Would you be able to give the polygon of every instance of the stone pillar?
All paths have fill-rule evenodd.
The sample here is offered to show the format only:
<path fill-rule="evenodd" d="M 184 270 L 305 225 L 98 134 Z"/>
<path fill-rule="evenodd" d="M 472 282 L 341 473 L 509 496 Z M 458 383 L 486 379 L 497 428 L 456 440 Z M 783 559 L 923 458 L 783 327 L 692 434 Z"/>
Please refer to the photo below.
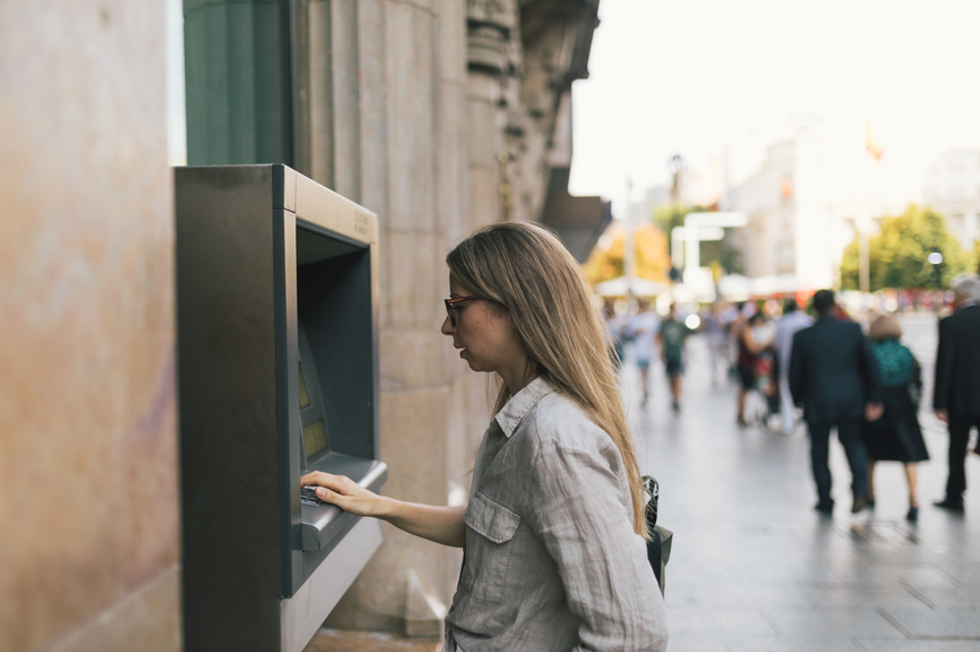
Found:
<path fill-rule="evenodd" d="M 451 495 L 466 497 L 466 472 L 472 468 L 472 444 L 486 425 L 485 401 L 479 433 L 467 435 L 464 424 L 471 413 L 468 400 L 473 378 L 462 380 L 464 369 L 439 329 L 446 314 L 440 300 L 448 294 L 448 271 L 443 261 L 449 247 L 470 228 L 466 218 L 465 8 L 463 0 L 342 0 L 315 0 L 310 3 L 311 160 L 314 179 L 359 202 L 379 214 L 381 265 L 380 355 L 381 377 L 381 457 L 390 467 L 385 493 L 407 500 L 432 504 L 448 504 Z M 385 544 L 328 619 L 328 625 L 344 628 L 386 629 L 415 634 L 436 634 L 455 587 L 461 553 L 385 526 Z"/>
<path fill-rule="evenodd" d="M 172 176 L 167 164 L 164 1 L 79 0 L 70 3 L 0 2 L 0 116 L 5 135 L 0 139 L 0 200 L 5 210 L 0 229 L 0 532 L 0 650 L 136 650 L 178 652 L 180 643 L 174 334 Z"/>
<path fill-rule="evenodd" d="M 476 0 L 468 4 L 467 24 L 468 50 L 468 77 L 467 112 L 470 128 L 468 132 L 469 174 L 469 214 L 471 227 L 501 220 L 504 216 L 501 205 L 502 167 L 508 163 L 503 147 L 502 131 L 505 114 L 501 108 L 501 77 L 509 67 L 508 53 L 510 42 L 516 28 L 516 9 L 511 2 Z"/>

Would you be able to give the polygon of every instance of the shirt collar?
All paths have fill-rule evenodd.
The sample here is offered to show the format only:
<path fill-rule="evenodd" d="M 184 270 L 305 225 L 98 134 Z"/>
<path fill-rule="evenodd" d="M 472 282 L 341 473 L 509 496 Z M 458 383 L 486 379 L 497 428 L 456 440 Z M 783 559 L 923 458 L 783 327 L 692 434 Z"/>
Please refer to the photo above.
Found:
<path fill-rule="evenodd" d="M 532 381 L 509 400 L 494 418 L 504 435 L 509 439 L 521 421 L 527 413 L 540 399 L 555 390 L 544 378 L 540 376 Z"/>
<path fill-rule="evenodd" d="M 960 303 L 959 310 L 967 307 L 980 305 L 980 300 L 976 299 L 967 299 Z"/>

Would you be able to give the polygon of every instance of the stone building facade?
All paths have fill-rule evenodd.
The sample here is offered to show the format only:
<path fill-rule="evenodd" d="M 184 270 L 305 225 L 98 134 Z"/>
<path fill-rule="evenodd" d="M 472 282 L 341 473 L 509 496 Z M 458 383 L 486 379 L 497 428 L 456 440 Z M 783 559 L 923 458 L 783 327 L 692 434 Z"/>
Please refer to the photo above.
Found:
<path fill-rule="evenodd" d="M 0 195 L 8 214 L 0 223 L 0 377 L 0 516 L 6 544 L 0 548 L 0 650 L 176 650 L 180 648 L 178 499 L 177 495 L 172 178 L 167 166 L 164 1 L 80 0 L 69 5 L 4 2 L 0 8 L 0 115 L 7 135 L 0 143 L 4 174 Z M 283 162 L 378 213 L 381 229 L 381 457 L 391 466 L 386 492 L 410 500 L 440 504 L 464 502 L 476 447 L 489 416 L 487 379 L 470 374 L 439 332 L 448 285 L 444 254 L 476 225 L 506 219 L 541 220 L 555 226 L 582 260 L 608 220 L 608 206 L 597 198 L 568 197 L 567 177 L 571 162 L 571 83 L 585 76 L 597 0 L 184 0 L 189 164 Z M 384 545 L 329 619 L 338 626 L 433 634 L 453 593 L 461 555 L 386 527 Z"/>

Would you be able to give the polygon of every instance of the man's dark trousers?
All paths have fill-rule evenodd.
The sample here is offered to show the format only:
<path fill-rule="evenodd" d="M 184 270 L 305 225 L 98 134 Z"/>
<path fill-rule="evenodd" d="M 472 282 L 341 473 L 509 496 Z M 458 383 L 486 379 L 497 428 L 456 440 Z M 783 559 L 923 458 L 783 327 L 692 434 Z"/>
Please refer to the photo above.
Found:
<path fill-rule="evenodd" d="M 839 439 L 845 450 L 852 474 L 852 490 L 856 507 L 866 498 L 867 486 L 866 448 L 863 439 L 863 424 L 868 405 L 881 403 L 881 386 L 876 360 L 858 323 L 839 321 L 827 312 L 812 326 L 799 331 L 794 335 L 789 371 L 789 385 L 795 404 L 802 404 L 811 439 L 811 462 L 819 500 L 818 509 L 829 509 L 832 505 L 830 494 L 831 476 L 827 465 L 830 427 L 837 425 Z"/>
<path fill-rule="evenodd" d="M 852 491 L 854 496 L 864 496 L 867 491 L 867 452 L 863 437 L 863 420 L 836 423 L 838 438 L 844 448 L 847 459 L 852 475 Z M 831 491 L 832 479 L 828 464 L 830 431 L 833 423 L 816 423 L 807 421 L 808 431 L 811 438 L 811 462 L 813 475 L 817 488 L 819 505 L 826 507 L 832 505 Z"/>
<path fill-rule="evenodd" d="M 971 427 L 976 426 L 980 434 L 980 417 L 956 417 L 950 416 L 948 420 L 949 441 L 948 458 L 949 473 L 946 488 L 946 497 L 955 504 L 963 501 L 963 494 L 967 488 L 965 470 L 965 463 L 970 436 Z"/>
<path fill-rule="evenodd" d="M 949 472 L 945 501 L 951 506 L 962 506 L 964 492 L 966 488 L 965 465 L 969 435 L 971 426 L 976 424 L 980 429 L 980 305 L 967 305 L 961 307 L 956 313 L 940 321 L 936 361 L 933 408 L 947 412 L 949 435 Z"/>

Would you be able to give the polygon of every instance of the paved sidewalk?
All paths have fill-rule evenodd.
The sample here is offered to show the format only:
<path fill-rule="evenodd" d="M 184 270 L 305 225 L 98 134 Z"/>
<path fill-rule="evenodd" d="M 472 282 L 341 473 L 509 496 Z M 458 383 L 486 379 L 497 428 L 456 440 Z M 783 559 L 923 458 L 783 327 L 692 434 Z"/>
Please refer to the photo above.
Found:
<path fill-rule="evenodd" d="M 877 507 L 854 516 L 850 515 L 849 474 L 841 445 L 834 438 L 830 454 L 837 506 L 831 519 L 813 511 L 816 498 L 809 468 L 808 439 L 803 429 L 788 437 L 759 426 L 740 428 L 735 425 L 735 385 L 711 386 L 703 338 L 692 338 L 682 411 L 672 414 L 662 369 L 651 370 L 652 396 L 648 406 L 632 405 L 630 416 L 639 434 L 642 470 L 657 477 L 661 485 L 661 524 L 674 531 L 674 546 L 665 578 L 671 652 L 817 652 L 960 652 L 980 650 L 980 498 L 968 504 L 965 516 L 950 514 L 930 505 L 944 494 L 947 443 L 944 426 L 924 411 L 921 418 L 932 460 L 920 465 L 918 525 L 906 523 L 907 502 L 904 476 L 900 463 L 881 463 L 876 467 Z M 929 315 L 905 321 L 907 339 L 924 368 L 930 398 L 935 342 L 935 320 Z M 980 458 L 971 454 L 967 470 L 970 482 L 980 483 Z M 638 373 L 627 366 L 624 374 L 632 396 L 639 396 Z"/>

